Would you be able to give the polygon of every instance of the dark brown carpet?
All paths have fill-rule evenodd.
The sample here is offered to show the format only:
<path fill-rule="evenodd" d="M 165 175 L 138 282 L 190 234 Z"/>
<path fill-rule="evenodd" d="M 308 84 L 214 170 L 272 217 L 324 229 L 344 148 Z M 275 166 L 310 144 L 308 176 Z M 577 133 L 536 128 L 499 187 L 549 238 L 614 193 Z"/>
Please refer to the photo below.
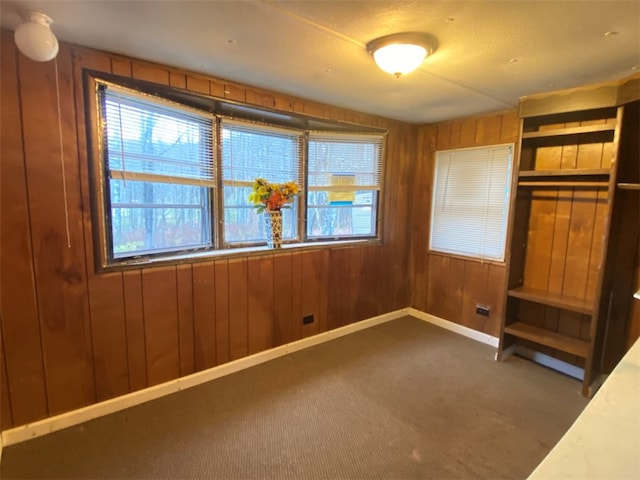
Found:
<path fill-rule="evenodd" d="M 502 364 L 493 361 L 495 349 L 412 318 L 403 318 L 337 339 L 164 398 L 5 449 L 1 467 L 2 479 L 26 478 L 271 479 L 388 479 L 525 478 L 560 438 L 588 402 L 579 395 L 579 382 L 516 357 Z"/>

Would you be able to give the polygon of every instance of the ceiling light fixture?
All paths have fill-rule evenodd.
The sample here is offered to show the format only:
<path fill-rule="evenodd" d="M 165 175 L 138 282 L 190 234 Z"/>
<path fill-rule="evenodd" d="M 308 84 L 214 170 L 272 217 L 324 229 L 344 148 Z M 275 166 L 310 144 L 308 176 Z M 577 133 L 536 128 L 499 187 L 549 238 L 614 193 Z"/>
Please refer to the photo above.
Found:
<path fill-rule="evenodd" d="M 44 14 L 39 12 L 31 12 L 29 21 L 19 25 L 15 31 L 14 38 L 18 49 L 26 56 L 32 60 L 40 62 L 46 62 L 55 58 L 59 49 L 59 45 L 56 37 L 50 28 L 52 22 L 51 18 Z"/>
<path fill-rule="evenodd" d="M 377 65 L 384 71 L 396 76 L 397 78 L 413 71 L 423 62 L 425 58 L 436 50 L 437 46 L 437 41 L 430 35 L 422 33 L 412 32 L 389 35 L 373 40 L 366 45 L 367 50 L 373 57 Z"/>

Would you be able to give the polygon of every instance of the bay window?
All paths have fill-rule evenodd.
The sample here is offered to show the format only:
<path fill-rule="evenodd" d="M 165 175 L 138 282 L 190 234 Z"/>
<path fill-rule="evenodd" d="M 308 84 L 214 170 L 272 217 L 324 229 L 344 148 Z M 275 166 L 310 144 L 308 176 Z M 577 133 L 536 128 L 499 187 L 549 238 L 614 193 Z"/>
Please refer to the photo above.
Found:
<path fill-rule="evenodd" d="M 165 97 L 99 78 L 92 78 L 95 95 L 89 98 L 91 119 L 89 134 L 92 147 L 92 192 L 97 213 L 94 217 L 100 253 L 100 267 L 160 259 L 165 260 L 241 247 L 260 247 L 266 243 L 263 217 L 248 200 L 255 178 L 265 178 L 271 183 L 297 182 L 302 192 L 283 212 L 283 241 L 290 244 L 312 242 L 378 238 L 378 225 L 384 134 L 376 129 L 339 124 L 271 112 L 267 114 L 254 108 L 221 103 L 216 100 L 167 91 Z"/>

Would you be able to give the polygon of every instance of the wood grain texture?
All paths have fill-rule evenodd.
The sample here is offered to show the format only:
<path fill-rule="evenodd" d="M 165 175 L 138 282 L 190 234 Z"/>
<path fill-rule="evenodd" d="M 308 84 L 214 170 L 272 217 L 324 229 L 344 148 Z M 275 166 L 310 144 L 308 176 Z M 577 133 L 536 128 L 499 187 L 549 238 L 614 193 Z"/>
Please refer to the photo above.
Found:
<path fill-rule="evenodd" d="M 36 293 L 28 198 L 21 133 L 21 114 L 18 87 L 19 83 L 16 66 L 17 54 L 14 42 L 3 36 L 0 46 L 2 63 L 0 87 L 0 97 L 2 101 L 0 139 L 0 222 L 0 288 L 2 332 L 4 345 L 3 354 L 5 359 L 3 389 L 15 399 L 20 399 L 12 406 L 13 419 L 8 409 L 11 401 L 3 402 L 3 428 L 9 428 L 13 422 L 18 425 L 47 416 L 48 410 L 45 385 L 45 377 Z"/>
<path fill-rule="evenodd" d="M 228 260 L 216 260 L 214 265 L 215 285 L 215 328 L 216 350 L 216 364 L 226 363 L 230 360 L 229 343 L 229 287 L 228 264 Z"/>
<path fill-rule="evenodd" d="M 18 56 L 18 70 L 21 88 L 22 131 L 29 206 L 35 275 L 46 378 L 49 414 L 59 413 L 94 402 L 96 396 L 83 237 L 74 107 L 74 91 L 70 50 L 62 46 L 56 60 L 59 72 L 59 79 L 63 159 L 58 131 L 55 65 L 51 62 L 44 64 L 31 61 L 22 56 Z M 67 197 L 65 202 L 63 175 L 60 162 L 64 162 L 64 177 L 67 187 Z M 68 214 L 69 236 L 66 231 L 65 210 Z"/>
<path fill-rule="evenodd" d="M 408 306 L 411 297 L 410 234 L 407 228 L 412 198 L 416 127 L 376 117 L 165 66 L 64 44 L 58 57 L 71 249 L 67 245 L 57 128 L 53 63 L 39 64 L 18 57 L 9 32 L 3 32 L 2 77 L 2 275 L 12 282 L 3 281 L 2 302 L 6 380 L 4 418 L 15 426 L 150 386 L 332 328 Z M 344 249 L 328 247 L 166 266 L 102 273 L 95 269 L 93 203 L 98 201 L 91 189 L 91 158 L 82 80 L 84 68 L 211 95 L 326 118 L 389 129 L 385 168 L 386 188 L 379 207 L 383 215 L 382 244 Z M 314 323 L 303 326 L 301 319 L 304 314 L 314 314 Z M 3 235 L 8 227 L 13 235 Z"/>
<path fill-rule="evenodd" d="M 247 259 L 234 259 L 229 261 L 229 270 L 230 330 L 229 334 L 230 352 L 230 358 L 233 360 L 248 355 L 248 275 L 249 275 Z"/>
<path fill-rule="evenodd" d="M 251 354 L 274 347 L 274 343 L 273 306 L 274 289 L 273 284 L 273 256 L 253 257 L 248 259 L 248 353 Z"/>
<path fill-rule="evenodd" d="M 192 266 L 188 264 L 176 266 L 176 279 L 178 299 L 179 350 L 180 356 L 180 375 L 184 376 L 195 372 L 195 354 L 194 347 L 195 343 L 194 330 L 194 312 L 193 277 Z"/>
<path fill-rule="evenodd" d="M 195 351 L 195 367 L 196 371 L 200 371 L 215 366 L 216 362 L 215 319 L 215 277 L 214 262 L 206 262 L 193 265 L 193 293 L 194 321 Z"/>
<path fill-rule="evenodd" d="M 123 273 L 123 288 L 126 325 L 127 350 L 129 371 L 129 383 L 131 391 L 139 390 L 148 386 L 146 345 L 142 288 L 142 279 L 141 270 L 130 270 Z"/>
<path fill-rule="evenodd" d="M 177 378 L 180 370 L 178 317 L 176 276 L 175 267 L 164 267 L 153 269 L 142 269 L 143 300 L 144 312 L 146 354 L 148 382 L 150 386 Z"/>

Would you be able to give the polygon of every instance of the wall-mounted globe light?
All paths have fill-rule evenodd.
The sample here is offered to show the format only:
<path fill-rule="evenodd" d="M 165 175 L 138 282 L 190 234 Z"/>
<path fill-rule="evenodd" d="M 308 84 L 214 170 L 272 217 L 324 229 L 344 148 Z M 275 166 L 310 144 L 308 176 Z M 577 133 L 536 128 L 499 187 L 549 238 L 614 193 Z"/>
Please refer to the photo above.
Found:
<path fill-rule="evenodd" d="M 19 51 L 32 60 L 40 62 L 46 62 L 55 58 L 59 49 L 59 45 L 56 37 L 50 27 L 52 19 L 43 13 L 37 12 L 31 12 L 29 21 L 19 25 L 15 31 L 14 38 Z"/>

